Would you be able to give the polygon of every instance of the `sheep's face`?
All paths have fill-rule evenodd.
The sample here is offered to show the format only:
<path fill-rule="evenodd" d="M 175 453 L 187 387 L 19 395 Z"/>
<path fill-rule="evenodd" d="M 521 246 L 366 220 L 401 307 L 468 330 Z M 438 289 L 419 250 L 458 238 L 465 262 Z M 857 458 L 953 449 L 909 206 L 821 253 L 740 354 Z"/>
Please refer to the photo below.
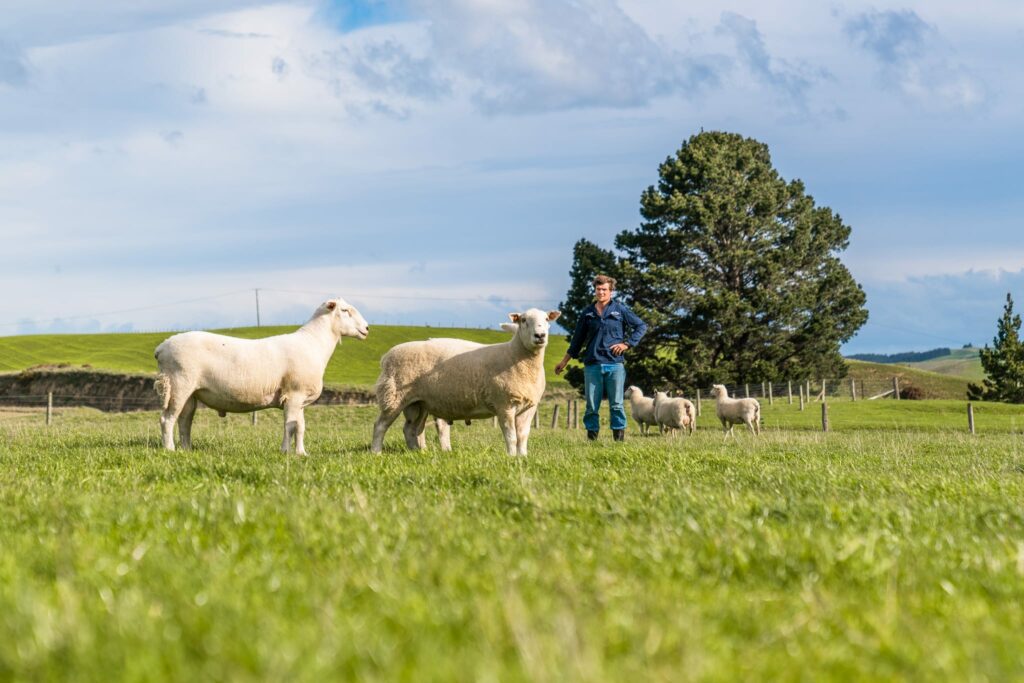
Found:
<path fill-rule="evenodd" d="M 543 350 L 548 342 L 550 324 L 560 316 L 560 311 L 544 311 L 534 308 L 522 313 L 510 313 L 509 318 L 515 326 L 515 334 L 525 348 L 537 351 Z"/>
<path fill-rule="evenodd" d="M 712 386 L 711 395 L 712 398 L 727 397 L 728 393 L 726 387 L 723 385 L 717 384 Z"/>
<path fill-rule="evenodd" d="M 629 399 L 633 397 L 634 395 L 638 397 L 642 397 L 644 392 L 638 387 L 634 385 L 628 387 L 624 393 L 624 398 Z"/>
<path fill-rule="evenodd" d="M 367 339 L 369 332 L 369 325 L 357 309 L 341 298 L 325 301 L 316 313 L 330 316 L 332 330 L 339 337 L 355 337 L 361 339 Z"/>

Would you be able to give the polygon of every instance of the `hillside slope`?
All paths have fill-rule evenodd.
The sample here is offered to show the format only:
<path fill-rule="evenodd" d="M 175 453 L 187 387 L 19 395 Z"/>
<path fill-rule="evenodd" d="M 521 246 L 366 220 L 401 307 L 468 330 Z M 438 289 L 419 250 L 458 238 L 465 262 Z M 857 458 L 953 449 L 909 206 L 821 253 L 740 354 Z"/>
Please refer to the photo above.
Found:
<path fill-rule="evenodd" d="M 156 363 L 153 356 L 154 347 L 174 333 L 121 333 L 117 334 L 71 334 L 0 337 L 0 372 L 20 371 L 34 366 L 67 364 L 128 373 L 156 373 Z M 371 387 L 376 380 L 379 370 L 379 359 L 391 347 L 402 342 L 437 337 L 453 337 L 485 343 L 496 343 L 509 339 L 509 333 L 494 330 L 374 325 L 367 340 L 344 339 L 332 358 L 325 373 L 325 383 L 338 386 Z M 549 387 L 556 389 L 569 387 L 564 378 L 553 375 L 553 367 L 565 353 L 567 343 L 563 334 L 555 334 L 545 357 Z M 259 338 L 295 331 L 295 326 L 281 327 L 252 327 L 215 330 L 220 333 L 243 338 Z"/>
<path fill-rule="evenodd" d="M 955 349 L 948 355 L 924 361 L 904 364 L 908 367 L 935 372 L 946 375 L 961 377 L 973 382 L 979 382 L 985 377 L 980 361 L 979 350 L 975 347 L 965 349 Z"/>

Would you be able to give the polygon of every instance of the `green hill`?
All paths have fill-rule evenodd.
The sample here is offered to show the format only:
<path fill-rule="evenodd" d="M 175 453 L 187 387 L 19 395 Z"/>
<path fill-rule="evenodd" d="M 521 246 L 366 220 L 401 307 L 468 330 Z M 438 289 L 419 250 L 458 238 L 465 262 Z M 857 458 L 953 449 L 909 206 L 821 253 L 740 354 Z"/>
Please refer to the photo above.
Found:
<path fill-rule="evenodd" d="M 979 382 L 985 377 L 980 361 L 978 348 L 953 349 L 949 355 L 919 362 L 902 364 L 908 367 L 961 377 L 974 382 Z"/>
<path fill-rule="evenodd" d="M 901 387 L 913 386 L 921 391 L 923 398 L 936 398 L 961 399 L 966 397 L 968 379 L 903 365 L 875 363 L 847 359 L 848 377 L 864 383 L 864 389 L 857 388 L 862 394 L 873 395 L 887 390 L 892 387 L 892 377 L 899 377 Z"/>
<path fill-rule="evenodd" d="M 154 373 L 157 367 L 152 352 L 158 344 L 174 333 L 68 334 L 0 337 L 0 372 L 20 371 L 37 365 L 88 365 L 94 368 L 129 373 Z M 379 370 L 379 359 L 391 347 L 402 342 L 437 337 L 452 337 L 487 343 L 501 342 L 510 338 L 508 333 L 495 330 L 374 325 L 368 340 L 344 339 L 328 365 L 325 375 L 326 384 L 341 386 L 368 387 L 375 383 Z M 565 352 L 567 345 L 564 334 L 555 334 L 545 357 L 548 373 L 548 384 L 552 389 L 569 388 L 564 379 L 553 374 L 553 367 Z M 259 338 L 295 331 L 295 326 L 278 327 L 252 327 L 215 330 L 220 333 L 243 338 Z"/>

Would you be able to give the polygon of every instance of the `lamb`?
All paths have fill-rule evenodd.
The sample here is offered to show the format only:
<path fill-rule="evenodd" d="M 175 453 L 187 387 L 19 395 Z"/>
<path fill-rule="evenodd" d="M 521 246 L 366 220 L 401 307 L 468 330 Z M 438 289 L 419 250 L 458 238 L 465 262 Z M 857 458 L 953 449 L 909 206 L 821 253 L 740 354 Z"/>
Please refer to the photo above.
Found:
<path fill-rule="evenodd" d="M 746 425 L 750 431 L 756 435 L 760 434 L 760 405 L 756 399 L 748 398 L 736 399 L 728 397 L 728 391 L 724 385 L 718 384 L 712 386 L 711 396 L 716 400 L 716 413 L 722 424 L 726 435 L 733 434 L 733 425 L 742 423 Z"/>
<path fill-rule="evenodd" d="M 429 414 L 438 420 L 442 451 L 451 449 L 447 431 L 441 433 L 440 424 L 497 416 L 504 435 L 508 455 L 526 455 L 531 423 L 545 389 L 544 353 L 548 342 L 550 324 L 560 316 L 560 311 L 529 310 L 524 313 L 509 313 L 510 321 L 502 327 L 516 333 L 508 342 L 488 345 L 453 339 L 434 339 L 398 344 L 381 358 L 381 371 L 375 387 L 379 412 L 374 428 L 371 452 L 381 453 L 386 432 L 398 415 L 405 413 L 406 421 L 404 430 L 407 446 L 415 451 L 423 446 L 423 430 Z"/>
<path fill-rule="evenodd" d="M 369 327 L 363 316 L 342 298 L 327 300 L 317 308 L 310 320 L 295 332 L 256 340 L 242 339 L 200 331 L 187 332 L 172 336 L 156 347 L 155 354 L 159 369 L 156 386 L 164 404 L 160 421 L 163 444 L 166 449 L 175 450 L 173 427 L 177 420 L 181 447 L 191 449 L 191 426 L 198 401 L 216 410 L 222 418 L 227 413 L 249 412 L 271 407 L 283 408 L 284 414 L 284 437 L 280 451 L 287 453 L 294 438 L 295 455 L 306 455 L 304 444 L 304 407 L 315 401 L 322 391 L 324 370 L 342 336 L 367 339 Z"/>
<path fill-rule="evenodd" d="M 653 401 L 653 410 L 655 419 L 662 433 L 667 429 L 672 434 L 678 429 L 687 429 L 689 434 L 693 434 L 696 424 L 696 413 L 694 404 L 685 398 L 670 398 L 666 392 L 656 392 Z"/>
<path fill-rule="evenodd" d="M 627 388 L 623 396 L 629 400 L 631 408 L 631 414 L 634 421 L 638 423 L 642 434 L 646 434 L 650 426 L 658 424 L 655 418 L 654 409 L 654 399 L 649 397 L 645 397 L 641 389 L 635 385 Z"/>

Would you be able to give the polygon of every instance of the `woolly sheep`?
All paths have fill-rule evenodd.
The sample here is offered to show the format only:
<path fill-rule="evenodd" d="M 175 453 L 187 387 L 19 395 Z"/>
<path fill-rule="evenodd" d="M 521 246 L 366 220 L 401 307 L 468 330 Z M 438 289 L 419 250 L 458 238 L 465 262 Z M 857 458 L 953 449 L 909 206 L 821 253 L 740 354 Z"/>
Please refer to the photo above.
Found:
<path fill-rule="evenodd" d="M 516 332 L 508 342 L 486 345 L 454 339 L 436 339 L 398 344 L 381 358 L 381 372 L 376 385 L 377 402 L 380 412 L 374 427 L 371 451 L 380 454 L 386 432 L 395 419 L 404 412 L 406 418 L 405 435 L 408 448 L 417 449 L 423 446 L 422 434 L 428 414 L 446 423 L 497 416 L 504 435 L 507 453 L 511 455 L 526 455 L 531 422 L 545 389 L 544 353 L 549 339 L 550 324 L 560 316 L 560 312 L 531 309 L 523 313 L 510 313 L 511 324 L 506 323 L 503 327 Z M 450 442 L 442 433 L 442 450 L 450 450 Z"/>
<path fill-rule="evenodd" d="M 641 389 L 635 385 L 627 388 L 623 396 L 629 400 L 631 408 L 631 414 L 634 421 L 638 423 L 642 434 L 646 434 L 650 425 L 657 425 L 654 412 L 654 399 L 649 397 L 645 397 Z"/>
<path fill-rule="evenodd" d="M 181 448 L 191 449 L 191 426 L 198 401 L 216 410 L 222 418 L 227 412 L 240 413 L 276 407 L 284 410 L 284 435 L 281 451 L 287 453 L 293 438 L 297 455 L 306 455 L 304 444 L 304 407 L 315 401 L 322 392 L 325 367 L 343 336 L 366 339 L 370 328 L 361 314 L 342 298 L 327 300 L 317 308 L 308 322 L 294 332 L 256 340 L 235 338 L 201 331 L 195 331 L 174 335 L 157 346 L 154 354 L 159 367 L 156 387 L 164 403 L 160 420 L 163 444 L 166 449 L 174 450 L 174 423 L 178 424 Z"/>
<path fill-rule="evenodd" d="M 684 398 L 670 398 L 666 392 L 656 392 L 653 401 L 653 407 L 655 419 L 663 433 L 666 429 L 672 434 L 678 429 L 687 429 L 690 435 L 694 432 L 696 420 L 695 407 L 692 402 Z"/>
<path fill-rule="evenodd" d="M 756 399 L 748 398 L 732 398 L 728 397 L 728 391 L 724 385 L 717 384 L 712 387 L 711 395 L 716 401 L 716 413 L 722 424 L 726 435 L 733 433 L 733 425 L 742 423 L 746 425 L 750 431 L 756 435 L 760 434 L 760 405 Z"/>

